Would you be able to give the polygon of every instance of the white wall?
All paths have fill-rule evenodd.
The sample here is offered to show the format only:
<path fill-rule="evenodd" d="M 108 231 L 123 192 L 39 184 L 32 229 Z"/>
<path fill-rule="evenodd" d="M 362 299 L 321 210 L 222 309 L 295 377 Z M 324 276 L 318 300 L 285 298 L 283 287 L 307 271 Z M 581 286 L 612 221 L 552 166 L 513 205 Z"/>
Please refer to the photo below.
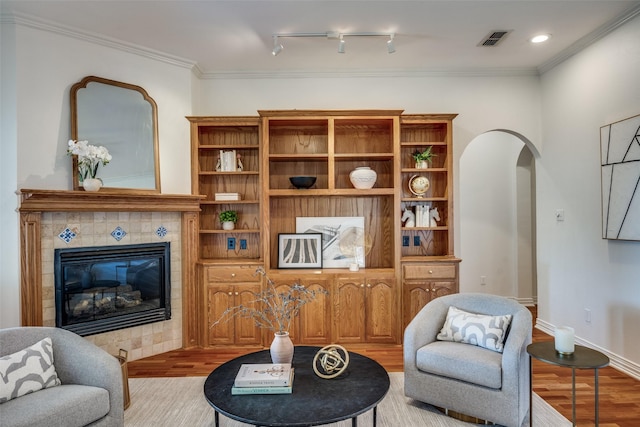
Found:
<path fill-rule="evenodd" d="M 175 65 L 99 44 L 28 26 L 3 23 L 2 44 L 2 159 L 2 179 L 1 186 L 3 237 L 0 244 L 2 249 L 1 299 L 0 304 L 0 327 L 19 326 L 19 217 L 15 209 L 20 205 L 15 191 L 23 188 L 68 190 L 72 188 L 71 169 L 71 158 L 66 155 L 67 142 L 70 137 L 69 92 L 72 85 L 89 74 L 142 86 L 158 104 L 161 186 L 163 193 L 190 193 L 190 165 L 189 126 L 185 116 L 192 114 L 191 105 L 192 74 L 190 69 L 182 65 Z"/>
<path fill-rule="evenodd" d="M 518 255 L 516 202 L 518 194 L 516 174 L 516 162 L 525 143 L 509 133 L 494 131 L 479 135 L 467 146 L 460 160 L 459 176 L 460 186 L 460 196 L 456 203 L 460 217 L 459 233 L 461 237 L 460 255 L 463 261 L 460 266 L 460 291 L 486 293 L 519 298 L 517 253 Z M 485 284 L 481 284 L 481 276 L 485 277 Z"/>
<path fill-rule="evenodd" d="M 15 81 L 16 77 L 15 54 L 15 26 L 0 23 L 0 222 L 3 232 L 0 241 L 0 327 L 17 325 L 19 321 L 19 313 L 17 308 L 20 297 L 17 284 L 19 280 L 19 260 L 17 248 L 19 237 L 19 221 L 15 210 L 17 206 L 17 197 L 14 192 L 17 187 L 17 170 L 18 160 L 16 140 L 16 125 L 17 117 L 16 110 L 17 98 Z"/>
<path fill-rule="evenodd" d="M 540 161 L 536 166 L 538 197 L 537 223 L 538 231 L 538 266 L 539 316 L 552 325 L 569 325 L 575 327 L 577 336 L 588 342 L 636 363 L 640 363 L 640 343 L 638 332 L 640 321 L 640 242 L 609 241 L 601 239 L 600 156 L 599 130 L 602 126 L 640 113 L 640 16 L 542 76 L 542 109 L 544 145 Z M 556 209 L 565 209 L 565 222 L 556 222 L 554 215 Z M 591 309 L 592 323 L 585 322 L 584 309 Z"/>

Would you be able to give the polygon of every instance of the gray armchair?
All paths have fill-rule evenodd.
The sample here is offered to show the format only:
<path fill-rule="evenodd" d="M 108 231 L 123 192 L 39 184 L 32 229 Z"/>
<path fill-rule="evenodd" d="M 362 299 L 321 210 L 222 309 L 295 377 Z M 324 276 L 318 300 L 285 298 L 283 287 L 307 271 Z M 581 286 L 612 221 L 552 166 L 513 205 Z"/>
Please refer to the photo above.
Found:
<path fill-rule="evenodd" d="M 47 337 L 51 338 L 53 346 L 54 365 L 62 385 L 45 389 L 21 396 L 0 404 L 0 427 L 30 426 L 65 427 L 90 425 L 94 426 L 119 427 L 124 425 L 123 377 L 119 360 L 73 332 L 58 328 L 40 327 L 20 327 L 0 330 L 0 357 L 20 351 Z"/>
<path fill-rule="evenodd" d="M 532 339 L 532 316 L 528 309 L 515 301 L 504 297 L 484 294 L 455 294 L 437 298 L 426 305 L 407 326 L 404 336 L 404 357 L 405 395 L 410 398 L 509 427 L 520 427 L 528 413 L 530 404 L 529 391 L 529 358 L 525 349 Z M 504 344 L 504 349 L 501 353 L 470 344 L 435 340 L 445 321 L 450 306 L 469 312 L 494 316 L 509 314 L 513 315 Z"/>

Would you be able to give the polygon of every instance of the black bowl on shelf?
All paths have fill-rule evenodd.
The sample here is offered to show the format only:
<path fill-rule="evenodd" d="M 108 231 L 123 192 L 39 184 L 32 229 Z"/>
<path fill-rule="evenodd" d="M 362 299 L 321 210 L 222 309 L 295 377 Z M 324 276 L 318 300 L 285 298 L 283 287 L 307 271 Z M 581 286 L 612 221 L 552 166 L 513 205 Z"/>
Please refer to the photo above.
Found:
<path fill-rule="evenodd" d="M 316 181 L 317 177 L 313 176 L 293 176 L 295 177 L 290 177 L 289 179 L 292 185 L 298 189 L 307 189 L 314 185 Z"/>

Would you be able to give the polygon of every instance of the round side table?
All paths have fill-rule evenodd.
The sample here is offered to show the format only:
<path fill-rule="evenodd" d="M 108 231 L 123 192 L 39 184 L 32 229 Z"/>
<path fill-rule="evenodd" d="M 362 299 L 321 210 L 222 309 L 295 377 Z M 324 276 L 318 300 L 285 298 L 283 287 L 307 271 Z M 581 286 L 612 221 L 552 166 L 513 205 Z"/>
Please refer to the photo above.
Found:
<path fill-rule="evenodd" d="M 572 420 L 573 426 L 576 426 L 576 404 L 575 369 L 594 369 L 595 407 L 595 425 L 598 426 L 599 422 L 598 383 L 598 369 L 609 365 L 609 358 L 601 352 L 579 345 L 575 345 L 574 353 L 569 355 L 564 355 L 556 352 L 554 341 L 548 342 L 540 342 L 531 344 L 527 347 L 527 351 L 531 358 L 535 358 L 543 362 L 572 369 Z M 531 400 L 533 391 L 532 370 L 532 363 L 530 363 L 530 402 Z M 530 404 L 530 415 L 531 415 L 532 406 Z M 532 417 L 530 416 L 530 423 L 532 423 Z"/>

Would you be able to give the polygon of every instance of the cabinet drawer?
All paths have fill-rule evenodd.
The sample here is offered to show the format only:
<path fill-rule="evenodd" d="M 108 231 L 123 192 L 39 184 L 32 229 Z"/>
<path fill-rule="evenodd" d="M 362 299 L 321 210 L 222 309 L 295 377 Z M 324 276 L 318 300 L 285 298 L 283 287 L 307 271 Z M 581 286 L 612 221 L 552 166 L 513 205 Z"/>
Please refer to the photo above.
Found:
<path fill-rule="evenodd" d="M 256 273 L 256 268 L 250 267 L 243 268 L 241 267 L 211 266 L 206 268 L 205 278 L 208 283 L 213 282 L 259 282 L 262 276 Z"/>
<path fill-rule="evenodd" d="M 416 280 L 452 278 L 452 279 L 456 277 L 456 268 L 455 264 L 441 264 L 435 265 L 403 265 L 403 280 L 412 279 Z"/>

